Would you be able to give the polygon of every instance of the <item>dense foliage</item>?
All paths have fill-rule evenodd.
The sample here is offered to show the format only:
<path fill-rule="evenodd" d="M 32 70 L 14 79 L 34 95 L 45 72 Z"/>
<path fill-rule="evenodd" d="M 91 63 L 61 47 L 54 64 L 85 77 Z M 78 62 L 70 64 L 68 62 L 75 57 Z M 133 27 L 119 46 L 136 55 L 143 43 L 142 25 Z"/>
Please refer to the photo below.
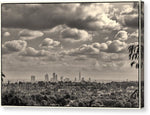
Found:
<path fill-rule="evenodd" d="M 24 82 L 5 84 L 2 87 L 2 105 L 7 105 L 28 106 L 58 106 L 79 107 L 138 107 L 138 92 L 136 92 L 138 88 L 138 83 L 136 82 L 113 82 L 107 83 L 87 82 L 60 82 L 56 83 L 52 82 L 45 82 L 41 81 L 36 83 Z"/>

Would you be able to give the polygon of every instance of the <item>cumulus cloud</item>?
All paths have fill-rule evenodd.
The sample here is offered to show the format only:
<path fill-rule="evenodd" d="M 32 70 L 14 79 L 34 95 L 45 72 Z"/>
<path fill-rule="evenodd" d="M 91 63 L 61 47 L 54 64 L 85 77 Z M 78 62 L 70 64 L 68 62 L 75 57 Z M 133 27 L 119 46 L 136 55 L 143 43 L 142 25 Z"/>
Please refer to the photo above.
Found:
<path fill-rule="evenodd" d="M 128 46 L 133 45 L 139 45 L 139 42 L 131 42 L 133 43 L 129 43 Z"/>
<path fill-rule="evenodd" d="M 87 34 L 89 33 L 84 30 L 80 30 L 75 28 L 64 28 L 66 29 L 62 30 L 61 34 L 62 38 L 64 38 L 66 40 L 74 42 L 79 41 L 91 41 L 92 39 L 91 35 L 89 34 Z"/>
<path fill-rule="evenodd" d="M 136 30 L 136 31 L 130 34 L 129 35 L 130 38 L 136 38 L 137 40 L 138 36 L 138 30 Z"/>
<path fill-rule="evenodd" d="M 36 31 L 24 29 L 25 30 L 21 30 L 19 33 L 20 39 L 23 40 L 30 40 L 40 37 L 44 35 L 41 31 Z"/>
<path fill-rule="evenodd" d="M 79 47 L 74 49 L 68 50 L 64 50 L 66 51 L 61 52 L 61 55 L 65 55 L 74 56 L 78 59 L 75 60 L 84 60 L 87 58 L 85 57 L 92 58 L 98 58 L 98 56 L 101 50 L 102 51 L 107 51 L 108 46 L 107 45 L 106 43 L 101 43 L 101 44 L 97 42 L 95 42 L 91 44 L 83 44 Z"/>
<path fill-rule="evenodd" d="M 121 5 L 121 3 L 118 5 L 122 7 L 118 7 L 117 5 L 119 4 L 114 4 L 113 8 L 112 6 L 112 11 L 110 12 L 113 12 L 109 14 L 111 15 L 109 15 L 111 19 L 117 20 L 117 22 L 118 22 L 124 27 L 122 28 L 126 27 L 137 28 L 138 26 L 138 6 L 137 4 L 139 3 L 135 2 L 137 3 L 126 3 L 128 4 L 122 3 Z"/>
<path fill-rule="evenodd" d="M 6 37 L 10 36 L 10 33 L 8 32 L 4 32 L 3 36 Z"/>
<path fill-rule="evenodd" d="M 94 44 L 93 42 L 91 46 L 95 48 L 100 49 L 101 46 L 100 43 L 96 42 Z"/>
<path fill-rule="evenodd" d="M 133 13 L 134 9 L 133 5 L 125 5 L 122 7 L 122 11 L 119 13 L 124 15 L 125 14 L 129 14 Z"/>
<path fill-rule="evenodd" d="M 66 51 L 61 52 L 62 55 L 76 56 L 85 55 L 90 57 L 94 57 L 98 55 L 99 53 L 99 49 L 94 47 L 91 45 L 84 44 L 82 45 L 78 48 L 73 49 Z"/>
<path fill-rule="evenodd" d="M 39 46 L 39 47 L 44 48 L 52 48 L 60 46 L 60 42 L 58 41 L 54 41 L 53 39 L 49 38 L 45 38 Z"/>
<path fill-rule="evenodd" d="M 103 51 L 107 50 L 108 49 L 108 45 L 105 43 L 101 43 L 100 50 Z"/>
<path fill-rule="evenodd" d="M 108 49 L 108 45 L 105 43 L 101 43 L 101 44 L 97 42 L 93 43 L 92 42 L 92 47 L 97 48 L 102 51 L 104 51 Z"/>
<path fill-rule="evenodd" d="M 84 44 L 77 48 L 69 50 L 62 51 L 61 54 L 62 55 L 66 55 L 79 57 L 79 60 L 80 58 L 79 56 L 81 56 L 82 59 L 82 56 L 85 56 L 91 58 L 98 58 L 100 53 L 102 52 L 109 53 L 121 53 L 126 52 L 128 44 L 126 44 L 126 43 L 119 40 L 114 40 L 112 41 L 108 41 L 105 43 L 101 43 L 95 42 L 91 44 Z"/>
<path fill-rule="evenodd" d="M 109 18 L 108 17 L 106 14 L 102 14 L 100 15 L 99 15 L 96 17 L 96 21 L 90 22 L 88 24 L 89 27 L 97 30 L 102 29 L 100 30 L 107 29 L 105 30 L 110 29 L 119 30 L 121 28 L 119 23 L 117 21 L 113 20 L 112 20 Z"/>
<path fill-rule="evenodd" d="M 129 33 L 128 32 L 128 37 L 129 39 L 127 41 L 128 44 L 135 42 L 138 42 L 138 36 L 139 38 L 138 31 L 139 30 L 135 30 L 133 31 Z M 142 38 L 142 40 L 143 40 L 143 39 Z"/>
<path fill-rule="evenodd" d="M 31 47 L 26 48 L 24 51 L 23 51 L 18 54 L 21 56 L 34 57 L 42 57 L 50 55 L 49 54 L 49 52 L 44 50 L 37 50 Z"/>
<path fill-rule="evenodd" d="M 138 14 L 131 14 L 133 15 L 129 15 L 123 16 L 123 20 L 122 24 L 125 26 L 136 28 L 138 27 Z"/>
<path fill-rule="evenodd" d="M 109 45 L 113 42 L 109 40 L 109 41 L 106 42 L 107 45 Z"/>
<path fill-rule="evenodd" d="M 10 41 L 6 41 L 3 45 L 2 43 L 2 54 L 7 54 L 17 52 L 19 52 L 25 49 L 27 45 L 27 42 L 22 40 L 14 40 Z"/>
<path fill-rule="evenodd" d="M 128 33 L 125 31 L 120 31 L 115 35 L 115 39 L 119 40 L 124 41 L 128 39 Z"/>
<path fill-rule="evenodd" d="M 42 4 L 38 5 L 26 4 L 6 4 L 2 6 L 2 15 L 3 13 L 2 20 L 2 26 L 5 27 L 23 28 L 30 29 L 45 29 L 52 28 L 58 25 L 65 24 L 71 27 L 74 27 L 79 29 L 83 29 L 94 30 L 107 28 L 108 29 L 118 29 L 120 24 L 115 21 L 110 19 L 107 15 L 109 12 L 111 5 L 106 3 L 90 3 L 92 4 L 83 3 L 81 4 L 75 3 L 73 4 Z"/>
<path fill-rule="evenodd" d="M 71 28 L 65 25 L 61 25 L 57 26 L 53 28 L 48 31 L 45 31 L 45 33 L 50 34 L 50 35 L 52 38 L 61 40 L 73 43 L 76 42 L 89 41 L 93 40 L 92 39 L 91 33 L 90 35 L 87 31 L 78 29 L 76 28 Z"/>
<path fill-rule="evenodd" d="M 122 10 L 118 16 L 116 17 L 120 24 L 121 24 L 126 27 L 137 28 L 138 26 L 138 8 L 133 8 L 133 6 L 127 6 L 129 5 L 125 6 L 130 8 L 126 8 L 126 10 L 123 10 L 122 8 Z"/>
<path fill-rule="evenodd" d="M 107 52 L 114 53 L 125 52 L 126 50 L 127 44 L 124 42 L 117 40 L 116 40 L 112 41 L 112 42 L 108 47 L 108 48 Z"/>

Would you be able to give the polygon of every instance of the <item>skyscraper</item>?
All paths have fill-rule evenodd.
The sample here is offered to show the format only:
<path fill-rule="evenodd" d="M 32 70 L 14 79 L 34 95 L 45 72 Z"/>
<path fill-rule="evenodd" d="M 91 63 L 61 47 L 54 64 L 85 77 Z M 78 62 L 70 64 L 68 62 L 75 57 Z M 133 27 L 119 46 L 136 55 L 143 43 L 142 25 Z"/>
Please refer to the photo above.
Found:
<path fill-rule="evenodd" d="M 84 77 L 83 76 L 81 81 L 83 82 L 84 81 Z"/>
<path fill-rule="evenodd" d="M 89 82 L 91 82 L 91 78 L 89 78 Z"/>
<path fill-rule="evenodd" d="M 53 73 L 53 79 L 55 77 L 55 73 Z"/>
<path fill-rule="evenodd" d="M 31 82 L 35 82 L 35 76 L 32 75 L 31 78 Z"/>
<path fill-rule="evenodd" d="M 63 76 L 61 76 L 60 80 L 63 81 Z"/>
<path fill-rule="evenodd" d="M 47 73 L 45 76 L 45 81 L 49 81 L 49 77 Z"/>
<path fill-rule="evenodd" d="M 57 82 L 57 74 L 55 73 L 53 73 L 53 82 Z"/>
<path fill-rule="evenodd" d="M 57 73 L 55 76 L 55 82 L 57 82 Z"/>
<path fill-rule="evenodd" d="M 79 81 L 81 81 L 81 73 L 79 71 Z"/>
<path fill-rule="evenodd" d="M 53 73 L 52 83 L 53 82 L 55 82 L 55 73 Z"/>
<path fill-rule="evenodd" d="M 76 82 L 77 81 L 75 76 L 74 82 Z"/>

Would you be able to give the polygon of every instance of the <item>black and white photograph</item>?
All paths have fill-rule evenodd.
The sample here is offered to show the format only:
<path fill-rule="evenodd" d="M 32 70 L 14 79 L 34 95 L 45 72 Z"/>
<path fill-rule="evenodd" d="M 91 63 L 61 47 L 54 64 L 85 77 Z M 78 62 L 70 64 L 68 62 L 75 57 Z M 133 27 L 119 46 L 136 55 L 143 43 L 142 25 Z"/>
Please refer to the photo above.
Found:
<path fill-rule="evenodd" d="M 2 3 L 1 6 L 1 106 L 19 106 L 52 107 L 78 107 L 101 108 L 140 108 L 144 107 L 144 2 L 134 1 L 120 1 L 116 2 L 60 2 L 38 3 Z"/>

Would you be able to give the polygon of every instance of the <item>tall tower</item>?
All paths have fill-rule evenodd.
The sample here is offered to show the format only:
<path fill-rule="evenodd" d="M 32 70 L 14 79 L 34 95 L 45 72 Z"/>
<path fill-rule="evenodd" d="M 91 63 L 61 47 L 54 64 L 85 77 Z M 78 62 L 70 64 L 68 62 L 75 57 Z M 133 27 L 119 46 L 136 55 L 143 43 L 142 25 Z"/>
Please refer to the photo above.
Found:
<path fill-rule="evenodd" d="M 89 78 L 89 82 L 91 82 L 91 78 Z"/>
<path fill-rule="evenodd" d="M 55 82 L 55 73 L 53 73 L 52 83 L 53 82 Z"/>
<path fill-rule="evenodd" d="M 61 76 L 60 81 L 63 81 L 63 76 Z"/>
<path fill-rule="evenodd" d="M 49 77 L 47 73 L 45 76 L 45 81 L 49 81 Z"/>
<path fill-rule="evenodd" d="M 77 80 L 75 76 L 74 82 L 78 81 Z"/>
<path fill-rule="evenodd" d="M 79 71 L 79 81 L 81 81 L 81 73 Z"/>
<path fill-rule="evenodd" d="M 81 81 L 83 82 L 84 81 L 84 77 L 83 76 Z"/>
<path fill-rule="evenodd" d="M 57 82 L 57 73 L 55 76 L 55 82 Z"/>
<path fill-rule="evenodd" d="M 35 76 L 32 75 L 31 78 L 31 82 L 35 82 Z"/>

